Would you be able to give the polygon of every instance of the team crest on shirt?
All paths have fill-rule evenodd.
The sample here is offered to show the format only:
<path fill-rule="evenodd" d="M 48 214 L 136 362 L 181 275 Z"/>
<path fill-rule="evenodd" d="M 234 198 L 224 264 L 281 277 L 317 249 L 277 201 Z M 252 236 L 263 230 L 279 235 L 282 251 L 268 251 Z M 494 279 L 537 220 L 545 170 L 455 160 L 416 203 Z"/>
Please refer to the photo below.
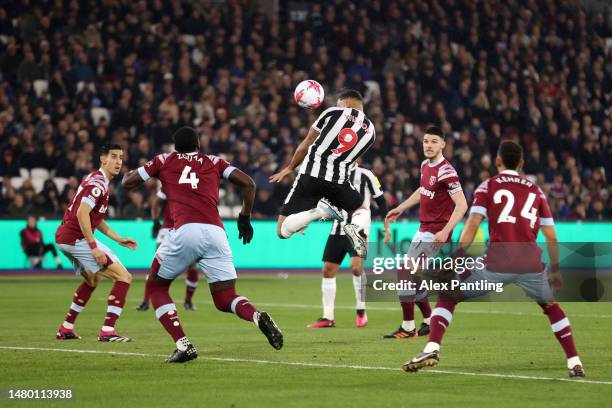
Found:
<path fill-rule="evenodd" d="M 436 176 L 430 176 L 429 183 L 431 186 L 435 185 L 437 178 Z"/>

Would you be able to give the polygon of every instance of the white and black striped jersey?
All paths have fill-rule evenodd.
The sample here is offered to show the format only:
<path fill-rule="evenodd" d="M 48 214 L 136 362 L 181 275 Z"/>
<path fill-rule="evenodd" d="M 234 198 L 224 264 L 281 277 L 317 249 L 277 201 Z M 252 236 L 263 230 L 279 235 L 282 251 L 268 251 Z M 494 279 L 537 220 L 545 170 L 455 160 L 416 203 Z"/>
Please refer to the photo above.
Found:
<path fill-rule="evenodd" d="M 349 181 L 359 192 L 364 198 L 364 207 L 369 210 L 371 199 L 374 199 L 383 195 L 380 182 L 377 178 L 370 170 L 356 166 L 349 172 Z M 346 224 L 351 222 L 351 218 L 346 211 L 342 210 L 342 215 L 345 221 L 341 222 L 334 220 L 330 235 L 345 235 L 343 228 Z"/>
<path fill-rule="evenodd" d="M 350 166 L 358 158 L 368 150 L 375 140 L 375 127 L 362 111 L 351 108 L 332 107 L 322 113 L 312 126 L 320 134 L 310 147 L 306 156 L 299 169 L 299 173 L 336 183 L 342 184 L 346 181 Z"/>

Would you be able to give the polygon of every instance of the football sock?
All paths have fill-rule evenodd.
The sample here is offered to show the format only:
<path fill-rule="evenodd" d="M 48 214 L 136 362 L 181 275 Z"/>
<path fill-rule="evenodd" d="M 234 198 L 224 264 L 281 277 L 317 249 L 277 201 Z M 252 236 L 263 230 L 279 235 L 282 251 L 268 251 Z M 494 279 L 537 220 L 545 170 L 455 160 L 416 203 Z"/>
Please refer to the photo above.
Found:
<path fill-rule="evenodd" d="M 452 316 L 457 302 L 451 301 L 443 301 L 439 300 L 431 314 L 430 330 L 428 342 L 424 348 L 424 352 L 438 351 L 447 327 L 452 320 Z"/>
<path fill-rule="evenodd" d="M 217 291 L 212 294 L 213 301 L 218 310 L 229 313 L 233 313 L 244 320 L 254 322 L 254 315 L 257 311 L 255 307 L 250 303 L 249 299 L 236 293 L 235 288 L 229 288 Z"/>
<path fill-rule="evenodd" d="M 304 211 L 294 214 L 288 215 L 281 226 L 281 234 L 284 238 L 288 238 L 297 232 L 304 229 L 312 222 L 316 220 L 321 220 L 323 214 L 316 208 L 310 210 Z"/>
<path fill-rule="evenodd" d="M 185 303 L 191 302 L 194 293 L 198 285 L 199 274 L 197 268 L 192 264 L 187 271 L 187 277 L 185 282 L 186 284 Z"/>
<path fill-rule="evenodd" d="M 169 282 L 160 282 L 155 279 L 151 278 L 146 281 L 149 289 L 151 303 L 155 311 L 156 317 L 170 336 L 171 336 L 176 343 L 178 349 L 180 340 L 186 337 L 179 319 L 176 307 L 169 294 Z"/>
<path fill-rule="evenodd" d="M 360 208 L 352 213 L 351 218 L 351 223 L 357 226 L 359 230 L 361 230 L 366 234 L 371 221 L 371 213 L 368 209 Z"/>
<path fill-rule="evenodd" d="M 74 326 L 75 321 L 79 314 L 84 308 L 91 296 L 96 287 L 90 287 L 87 283 L 83 282 L 77 289 L 73 297 L 72 303 L 70 307 L 64 322 L 63 322 L 62 326 L 68 330 L 72 330 Z"/>
<path fill-rule="evenodd" d="M 150 303 L 150 298 L 149 287 L 147 284 L 147 282 L 149 278 L 149 274 L 148 273 L 145 277 L 145 285 L 144 292 L 143 303 Z M 155 260 L 154 262 L 156 262 Z"/>
<path fill-rule="evenodd" d="M 357 276 L 353 275 L 353 285 L 355 294 L 356 302 L 356 310 L 363 310 L 366 308 L 365 297 L 365 287 L 366 279 L 365 274 L 360 275 L 362 276 Z"/>
<path fill-rule="evenodd" d="M 323 316 L 323 318 L 330 320 L 334 320 L 334 307 L 336 292 L 336 278 L 327 278 L 323 277 L 321 286 L 322 290 Z"/>
<path fill-rule="evenodd" d="M 126 282 L 116 281 L 113 286 L 109 295 L 107 305 L 107 312 L 102 330 L 103 331 L 111 331 L 113 330 L 117 320 L 121 314 L 123 307 L 125 304 L 127 293 L 131 284 Z"/>
<path fill-rule="evenodd" d="M 421 312 L 423 317 L 423 321 L 425 324 L 429 324 L 432 311 L 428 301 L 426 297 L 425 299 L 417 301 L 416 304 L 419 308 Z"/>
<path fill-rule="evenodd" d="M 581 366 L 576 348 L 574 343 L 571 326 L 569 320 L 557 302 L 551 305 L 553 306 L 546 307 L 545 305 L 540 305 L 550 321 L 552 330 L 554 334 L 564 351 L 568 360 L 568 368 L 573 368 L 574 364 L 570 366 L 571 363 L 575 363 L 577 361 Z"/>
<path fill-rule="evenodd" d="M 400 303 L 402 308 L 403 320 L 401 327 L 406 331 L 410 331 L 415 329 L 414 314 L 414 301 L 401 301 Z"/>

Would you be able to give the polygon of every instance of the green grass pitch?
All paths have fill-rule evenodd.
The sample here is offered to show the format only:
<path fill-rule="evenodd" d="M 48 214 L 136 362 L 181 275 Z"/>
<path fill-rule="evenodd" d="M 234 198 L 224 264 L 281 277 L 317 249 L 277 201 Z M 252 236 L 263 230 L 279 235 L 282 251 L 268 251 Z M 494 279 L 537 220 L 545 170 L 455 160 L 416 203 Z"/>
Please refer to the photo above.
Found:
<path fill-rule="evenodd" d="M 400 365 L 421 350 L 426 339 L 382 340 L 381 335 L 397 327 L 401 317 L 399 305 L 391 303 L 370 303 L 369 326 L 363 329 L 354 328 L 353 293 L 350 275 L 339 276 L 335 329 L 308 330 L 304 327 L 320 316 L 320 275 L 290 274 L 287 280 L 274 275 L 243 275 L 238 282 L 238 292 L 248 297 L 258 308 L 269 311 L 285 333 L 285 347 L 280 351 L 273 350 L 255 326 L 232 315 L 219 312 L 213 307 L 207 285 L 202 281 L 194 299 L 199 309 L 194 312 L 181 311 L 184 286 L 182 277 L 173 284 L 173 295 L 188 335 L 198 348 L 201 359 L 182 365 L 165 365 L 162 360 L 173 351 L 174 346 L 151 312 L 141 313 L 134 310 L 142 296 L 143 276 L 136 276 L 129 297 L 117 330 L 136 339 L 128 344 L 104 344 L 96 342 L 96 334 L 103 319 L 110 282 L 103 282 L 78 320 L 76 328 L 83 340 L 63 342 L 54 339 L 55 331 L 63 318 L 79 279 L 68 276 L 46 276 L 0 277 L 0 303 L 2 330 L 0 337 L 0 388 L 71 388 L 75 390 L 74 402 L 43 402 L 40 406 L 203 407 L 291 407 L 338 406 L 357 407 L 402 406 L 492 406 L 496 407 L 537 406 L 608 406 L 612 400 L 612 303 L 563 305 L 572 323 L 575 339 L 587 372 L 587 382 L 558 380 L 567 378 L 564 356 L 538 306 L 530 303 L 474 303 L 460 305 L 444 341 L 440 364 L 435 371 L 412 374 L 401 372 Z M 90 350 L 99 353 L 79 353 L 73 350 Z M 5 399 L 0 405 L 9 406 Z"/>

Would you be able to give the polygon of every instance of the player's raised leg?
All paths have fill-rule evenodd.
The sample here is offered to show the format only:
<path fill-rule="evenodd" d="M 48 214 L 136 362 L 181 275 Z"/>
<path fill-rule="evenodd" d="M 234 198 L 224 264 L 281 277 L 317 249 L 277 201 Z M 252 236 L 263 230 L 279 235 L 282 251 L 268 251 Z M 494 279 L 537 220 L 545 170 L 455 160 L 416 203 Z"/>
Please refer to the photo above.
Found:
<path fill-rule="evenodd" d="M 342 257 L 341 257 L 339 262 L 330 260 L 330 242 L 331 236 L 329 237 L 324 256 L 323 275 L 321 285 L 323 311 L 323 315 L 315 322 L 307 326 L 307 328 L 332 328 L 336 326 L 334 313 L 336 290 L 336 277 Z M 344 257 L 344 252 L 341 256 Z M 341 238 L 341 236 L 335 236 Z"/>
<path fill-rule="evenodd" d="M 218 310 L 228 313 L 232 313 L 244 320 L 249 321 L 254 323 L 266 337 L 271 346 L 278 350 L 282 348 L 283 344 L 283 335 L 281 331 L 268 313 L 263 311 L 259 311 L 253 306 L 248 298 L 237 293 L 235 289 L 235 279 L 212 282 L 209 283 L 211 293 L 214 303 Z"/>
<path fill-rule="evenodd" d="M 567 365 L 570 378 L 577 377 L 585 377 L 585 372 L 574 343 L 571 325 L 568 319 L 558 303 L 553 302 L 539 304 L 550 321 L 553 333 L 563 349 L 567 358 Z"/>
<path fill-rule="evenodd" d="M 356 313 L 355 326 L 360 328 L 367 326 L 368 320 L 366 309 L 365 294 L 366 276 L 363 270 L 363 259 L 358 256 L 351 256 L 350 261 L 350 269 L 352 274 L 352 278 L 356 304 L 355 305 Z"/>
<path fill-rule="evenodd" d="M 199 272 L 195 265 L 191 265 L 186 272 L 186 281 L 185 279 L 186 288 L 184 302 L 184 306 L 185 310 L 193 311 L 197 309 L 196 308 L 192 301 L 193 296 L 198 286 Z"/>
<path fill-rule="evenodd" d="M 236 315 L 240 318 L 254 323 L 266 337 L 271 346 L 277 350 L 283 347 L 283 334 L 271 317 L 267 312 L 257 310 L 247 297 L 237 294 L 235 287 L 237 276 L 233 261 L 232 253 L 225 231 L 217 225 L 203 224 L 190 228 L 197 229 L 203 238 L 198 241 L 198 253 L 205 255 L 200 260 L 198 265 L 207 278 L 214 303 L 218 310 Z"/>

